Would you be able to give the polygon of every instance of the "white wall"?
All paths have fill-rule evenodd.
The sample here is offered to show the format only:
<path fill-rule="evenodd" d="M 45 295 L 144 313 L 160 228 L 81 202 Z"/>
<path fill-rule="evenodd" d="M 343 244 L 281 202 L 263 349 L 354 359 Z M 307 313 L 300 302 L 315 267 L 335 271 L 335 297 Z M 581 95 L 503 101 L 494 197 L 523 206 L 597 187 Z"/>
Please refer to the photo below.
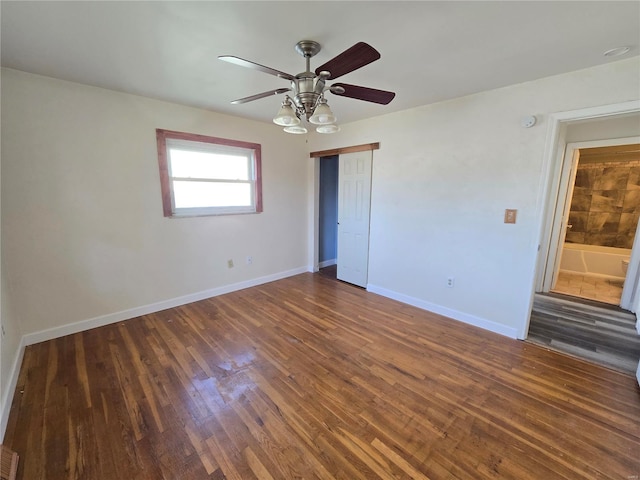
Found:
<path fill-rule="evenodd" d="M 16 377 L 14 373 L 19 367 L 22 357 L 21 341 L 22 333 L 19 323 L 10 305 L 9 285 L 6 277 L 5 258 L 4 252 L 0 249 L 0 323 L 1 327 L 0 340 L 0 444 L 2 441 L 8 419 L 8 413 L 11 403 Z M 1 169 L 1 158 L 0 160 L 0 171 Z"/>
<path fill-rule="evenodd" d="M 523 338 L 526 334 L 533 285 L 541 218 L 540 194 L 544 181 L 542 167 L 547 133 L 545 116 L 550 113 L 621 102 L 639 98 L 640 72 L 638 57 L 608 65 L 512 86 L 342 126 L 342 131 L 331 136 L 314 135 L 309 143 L 312 151 L 380 141 L 380 150 L 374 151 L 369 278 L 370 290 L 514 337 Z M 503 224 L 505 208 L 518 208 L 517 224 Z M 538 125 L 528 129 L 520 127 L 520 118 L 532 114 L 538 116 Z M 448 276 L 456 277 L 454 289 L 445 285 Z"/>
<path fill-rule="evenodd" d="M 9 283 L 6 277 L 7 273 L 4 267 L 4 254 L 2 254 L 2 277 L 0 281 L 1 294 L 0 297 L 0 318 L 4 333 L 1 337 L 0 342 L 0 442 L 3 437 L 8 419 L 7 413 L 10 408 L 15 386 L 17 379 L 17 373 L 21 363 L 22 357 L 22 347 L 21 342 L 23 333 L 17 317 L 14 311 L 11 307 L 11 297 L 9 294 Z"/>
<path fill-rule="evenodd" d="M 303 137 L 288 135 L 273 126 L 206 111 L 15 71 L 2 69 L 2 211 L 3 297 L 10 296 L 11 313 L 5 318 L 18 339 L 22 333 L 34 341 L 139 312 L 141 307 L 167 306 L 165 301 L 234 285 L 241 285 L 307 270 L 307 221 L 307 188 L 308 148 Z M 263 198 L 264 212 L 260 214 L 173 219 L 163 218 L 156 150 L 155 128 L 175 130 L 260 143 L 262 147 Z M 7 365 L 16 355 L 16 336 L 2 346 L 2 385 L 6 385 Z M 227 268 L 227 259 L 234 259 L 235 269 Z M 247 255 L 254 257 L 252 266 L 244 263 Z M 68 330 L 64 326 L 89 320 Z"/>
<path fill-rule="evenodd" d="M 637 136 L 640 131 L 640 113 L 634 113 L 613 117 L 599 118 L 573 122 L 566 126 L 566 131 L 564 135 L 564 143 L 570 143 L 588 141 L 604 140 Z"/>

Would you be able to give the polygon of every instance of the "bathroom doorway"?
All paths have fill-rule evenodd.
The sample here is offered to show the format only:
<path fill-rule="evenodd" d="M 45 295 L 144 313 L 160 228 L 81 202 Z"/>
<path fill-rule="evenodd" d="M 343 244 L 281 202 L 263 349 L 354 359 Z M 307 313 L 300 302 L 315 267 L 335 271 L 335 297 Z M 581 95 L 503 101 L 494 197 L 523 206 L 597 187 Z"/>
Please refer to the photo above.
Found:
<path fill-rule="evenodd" d="M 547 294 L 556 287 L 567 232 L 577 232 L 581 228 L 569 220 L 580 150 L 640 143 L 640 105 L 636 102 L 625 103 L 558 113 L 550 116 L 548 147 L 545 157 L 547 177 L 547 182 L 540 194 L 545 198 L 543 206 L 543 224 L 541 225 L 538 263 L 536 269 L 535 294 Z M 640 244 L 639 248 L 633 249 L 627 274 L 631 281 L 625 281 L 622 302 L 624 308 L 635 312 L 635 304 L 640 302 L 640 288 L 636 289 L 633 284 L 637 284 L 640 261 Z M 603 228 L 606 223 L 606 216 L 599 216 Z M 594 222 L 598 219 L 594 215 L 590 221 Z"/>
<path fill-rule="evenodd" d="M 564 238 L 560 245 L 554 270 L 558 272 L 554 277 L 550 290 L 552 292 L 614 305 L 621 305 L 626 278 L 640 214 L 640 143 L 578 148 L 566 153 L 573 155 L 572 176 L 568 193 L 563 226 Z"/>
<path fill-rule="evenodd" d="M 578 244 L 586 239 L 590 227 L 597 226 L 601 235 L 618 235 L 626 191 L 622 194 L 622 207 L 619 206 L 618 194 L 607 191 L 622 190 L 623 180 L 613 180 L 614 173 L 607 180 L 611 186 L 604 183 L 604 177 L 588 173 L 579 173 L 588 179 L 577 182 L 579 160 L 585 149 L 640 144 L 640 102 L 626 102 L 618 104 L 557 113 L 549 116 L 549 130 L 544 169 L 547 181 L 541 188 L 543 214 L 538 247 L 539 255 L 529 320 L 526 326 L 526 340 L 575 356 L 625 371 L 634 371 L 638 368 L 638 335 L 640 328 L 635 312 L 640 311 L 640 234 L 635 233 L 626 276 L 618 270 L 608 275 L 623 276 L 622 296 L 618 306 L 604 303 L 602 299 L 586 299 L 585 291 L 552 293 L 559 286 L 557 281 L 564 255 L 565 261 L 562 270 L 569 269 L 565 262 L 572 261 L 578 264 L 578 269 L 587 270 L 585 257 L 592 263 L 602 252 L 588 252 L 589 246 L 579 246 L 580 252 L 565 253 L 565 245 Z M 617 211 L 591 212 L 594 194 L 600 209 L 609 203 L 617 206 Z M 597 177 L 600 183 L 583 183 Z M 622 267 L 610 262 L 610 268 L 617 269 Z M 574 207 L 582 201 L 582 209 Z M 593 291 L 598 291 L 598 285 L 594 285 Z M 596 245 L 595 249 L 608 248 Z"/>

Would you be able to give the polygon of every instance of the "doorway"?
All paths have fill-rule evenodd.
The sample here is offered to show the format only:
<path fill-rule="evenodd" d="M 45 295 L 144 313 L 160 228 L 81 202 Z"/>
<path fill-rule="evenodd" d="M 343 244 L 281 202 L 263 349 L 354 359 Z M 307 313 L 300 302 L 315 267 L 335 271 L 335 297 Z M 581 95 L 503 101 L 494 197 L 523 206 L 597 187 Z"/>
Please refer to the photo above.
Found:
<path fill-rule="evenodd" d="M 544 171 L 548 182 L 541 194 L 547 200 L 540 204 L 544 210 L 540 217 L 544 220 L 541 225 L 538 264 L 535 283 L 535 292 L 545 294 L 555 288 L 568 230 L 576 230 L 581 227 L 566 228 L 575 224 L 569 221 L 569 215 L 580 150 L 640 143 L 640 104 L 635 101 L 626 103 L 561 113 L 550 115 L 550 125 Z M 640 295 L 635 295 L 638 269 L 640 248 L 633 249 L 626 277 L 632 281 L 626 281 L 621 300 L 624 308 L 635 311 L 635 303 L 640 299 Z M 601 231 L 605 227 L 607 216 L 599 214 Z M 614 229 L 611 222 L 606 228 Z"/>
<path fill-rule="evenodd" d="M 338 155 L 330 155 L 332 156 L 321 157 L 319 167 L 319 211 L 318 234 L 319 240 L 318 265 L 320 270 L 327 269 L 326 271 L 335 273 L 337 261 L 337 251 L 338 233 L 337 229 L 338 217 L 338 185 L 339 159 Z"/>
<path fill-rule="evenodd" d="M 591 146 L 593 142 L 568 144 L 565 158 L 572 158 L 571 172 L 565 203 L 561 239 L 557 255 L 550 260 L 555 263 L 551 269 L 554 273 L 549 291 L 556 293 L 623 307 L 623 287 L 634 283 L 629 267 L 640 211 L 640 143 L 619 143 L 615 140 L 605 140 L 603 146 Z"/>
<path fill-rule="evenodd" d="M 320 158 L 319 210 L 319 269 L 334 273 L 337 279 L 366 289 L 368 278 L 368 263 L 372 156 L 370 150 Z"/>
<path fill-rule="evenodd" d="M 639 370 L 638 357 L 640 350 L 640 325 L 635 314 L 640 302 L 640 288 L 638 270 L 640 262 L 640 235 L 635 234 L 620 304 L 625 309 L 605 303 L 552 293 L 559 271 L 568 229 L 570 238 L 579 227 L 567 227 L 583 219 L 573 217 L 569 222 L 577 169 L 581 149 L 606 147 L 640 143 L 640 104 L 637 100 L 623 103 L 552 114 L 548 117 L 549 126 L 543 168 L 545 181 L 540 190 L 540 223 L 537 267 L 530 307 L 530 315 L 524 329 L 523 338 L 559 351 L 627 371 Z M 605 228 L 613 230 L 613 225 Z M 605 227 L 606 221 L 600 227 Z"/>
<path fill-rule="evenodd" d="M 379 144 L 375 143 L 310 153 L 315 159 L 315 218 L 311 249 L 314 271 L 319 271 L 326 276 L 330 276 L 366 289 L 368 279 L 368 263 L 371 185 L 373 150 L 379 149 Z"/>

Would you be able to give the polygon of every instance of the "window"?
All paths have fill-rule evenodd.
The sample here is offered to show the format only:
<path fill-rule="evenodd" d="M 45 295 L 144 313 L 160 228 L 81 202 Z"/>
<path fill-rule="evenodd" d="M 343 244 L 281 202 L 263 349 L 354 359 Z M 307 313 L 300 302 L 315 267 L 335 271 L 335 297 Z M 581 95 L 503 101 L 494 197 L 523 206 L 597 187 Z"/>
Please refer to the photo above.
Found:
<path fill-rule="evenodd" d="M 261 146 L 257 144 L 200 135 L 156 129 L 164 217 L 251 213 L 262 212 L 261 181 Z"/>

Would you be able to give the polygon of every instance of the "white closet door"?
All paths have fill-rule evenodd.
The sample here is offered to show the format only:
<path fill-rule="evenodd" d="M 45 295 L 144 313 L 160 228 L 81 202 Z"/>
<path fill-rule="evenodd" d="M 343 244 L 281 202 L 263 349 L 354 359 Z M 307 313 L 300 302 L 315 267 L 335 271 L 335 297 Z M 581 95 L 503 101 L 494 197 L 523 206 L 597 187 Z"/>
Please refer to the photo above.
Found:
<path fill-rule="evenodd" d="M 371 190 L 372 160 L 372 150 L 339 155 L 338 220 L 337 275 L 338 279 L 363 287 L 367 286 L 368 272 L 370 206 Z"/>

